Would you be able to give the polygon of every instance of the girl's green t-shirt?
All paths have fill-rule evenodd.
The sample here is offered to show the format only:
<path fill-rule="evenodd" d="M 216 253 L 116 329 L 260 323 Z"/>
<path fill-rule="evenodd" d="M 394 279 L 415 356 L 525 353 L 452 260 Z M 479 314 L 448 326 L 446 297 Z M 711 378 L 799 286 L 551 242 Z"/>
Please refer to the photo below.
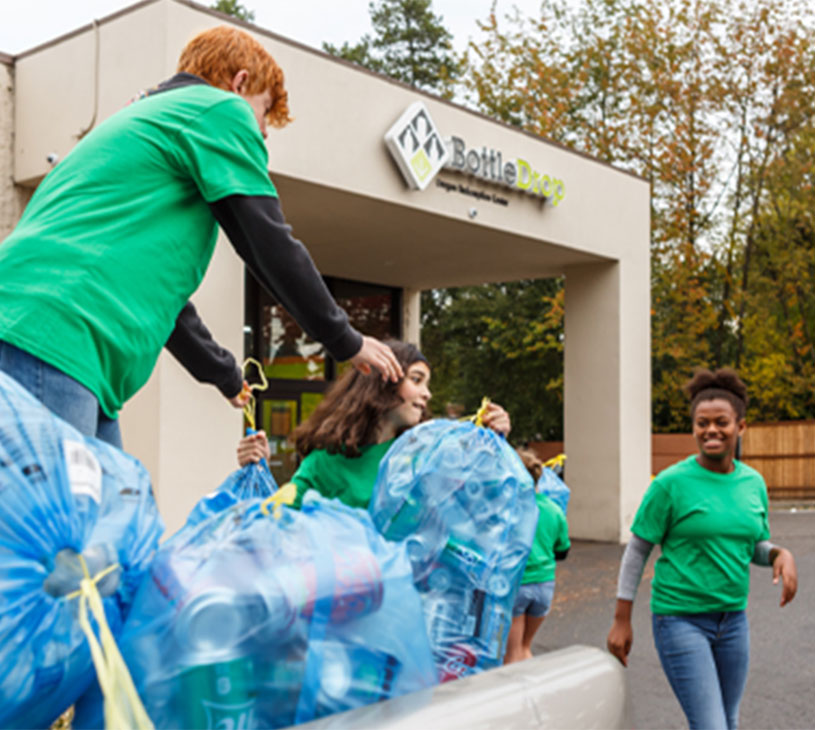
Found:
<path fill-rule="evenodd" d="M 522 585 L 554 580 L 556 571 L 555 552 L 562 552 L 570 548 L 567 520 L 561 508 L 545 494 L 540 493 L 535 496 L 539 511 L 539 517 L 534 539 L 522 579 Z"/>
<path fill-rule="evenodd" d="M 661 545 L 662 553 L 656 563 L 651 596 L 652 613 L 671 615 L 746 609 L 750 576 L 749 568 L 757 541 L 769 540 L 768 503 L 765 481 L 758 472 L 740 461 L 734 461 L 734 470 L 725 475 L 702 468 L 693 455 L 661 472 L 651 483 L 636 514 L 631 531 L 642 539 Z"/>
<path fill-rule="evenodd" d="M 375 484 L 380 462 L 394 441 L 389 440 L 385 442 L 360 447 L 360 456 L 356 457 L 347 456 L 343 453 L 330 453 L 325 450 L 314 450 L 305 457 L 291 480 L 297 487 L 297 498 L 293 507 L 299 509 L 306 491 L 313 488 L 326 498 L 336 498 L 350 507 L 367 509 Z"/>
<path fill-rule="evenodd" d="M 239 96 L 203 83 L 151 95 L 119 111 L 91 132 L 41 182 L 14 231 L 0 246 L 0 338 L 29 352 L 77 380 L 96 396 L 105 414 L 112 417 L 147 380 L 184 304 L 200 284 L 214 249 L 218 227 L 208 204 L 230 195 L 277 196 L 268 174 L 268 152 L 250 105 Z"/>

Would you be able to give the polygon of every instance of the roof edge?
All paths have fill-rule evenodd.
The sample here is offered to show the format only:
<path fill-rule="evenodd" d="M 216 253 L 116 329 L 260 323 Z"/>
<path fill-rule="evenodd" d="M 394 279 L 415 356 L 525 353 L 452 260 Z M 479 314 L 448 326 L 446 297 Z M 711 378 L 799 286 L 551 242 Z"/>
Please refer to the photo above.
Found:
<path fill-rule="evenodd" d="M 484 113 L 450 101 L 430 92 L 418 89 L 398 80 L 337 57 L 254 24 L 205 6 L 191 0 L 169 0 L 175 3 L 186 6 L 279 42 L 350 68 L 434 101 L 529 137 L 557 149 L 579 156 L 650 185 L 647 178 L 636 173 L 623 169 L 589 154 L 494 118 Z M 91 22 L 58 37 L 13 56 L 7 56 L 8 62 L 12 65 L 18 60 L 43 50 L 92 29 L 95 23 Z M 142 0 L 94 21 L 100 26 L 119 18 L 134 11 L 163 0 Z M 6 62 L 3 58 L 4 54 L 0 53 L 0 61 Z"/>

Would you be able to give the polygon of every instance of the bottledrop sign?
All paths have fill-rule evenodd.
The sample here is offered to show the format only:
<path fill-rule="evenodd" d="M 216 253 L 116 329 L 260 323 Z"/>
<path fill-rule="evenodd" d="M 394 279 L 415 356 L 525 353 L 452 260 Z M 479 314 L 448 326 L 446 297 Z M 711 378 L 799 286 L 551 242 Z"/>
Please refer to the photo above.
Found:
<path fill-rule="evenodd" d="M 562 201 L 565 195 L 565 186 L 562 180 L 551 175 L 537 170 L 527 160 L 520 158 L 505 158 L 502 151 L 484 147 L 479 150 L 475 148 L 467 149 L 465 141 L 461 138 L 454 136 L 448 142 L 449 155 L 445 165 L 446 168 L 464 172 L 483 179 L 509 188 L 518 189 L 526 193 L 548 198 L 555 207 Z"/>
<path fill-rule="evenodd" d="M 565 185 L 563 180 L 537 168 L 534 164 L 522 158 L 505 155 L 503 151 L 484 146 L 468 148 L 464 139 L 458 136 L 442 137 L 423 102 L 414 102 L 406 110 L 385 134 L 385 143 L 411 189 L 424 190 L 441 169 L 446 169 L 468 174 L 488 182 L 550 200 L 555 207 L 565 198 Z"/>
<path fill-rule="evenodd" d="M 412 103 L 385 135 L 385 142 L 407 182 L 412 189 L 424 190 L 447 161 L 448 151 L 428 111 L 422 102 Z"/>

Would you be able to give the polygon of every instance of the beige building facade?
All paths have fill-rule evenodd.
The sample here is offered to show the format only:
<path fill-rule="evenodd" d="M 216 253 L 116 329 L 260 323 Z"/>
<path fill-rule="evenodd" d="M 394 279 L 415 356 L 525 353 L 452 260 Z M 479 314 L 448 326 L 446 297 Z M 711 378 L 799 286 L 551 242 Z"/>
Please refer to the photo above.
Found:
<path fill-rule="evenodd" d="M 268 49 L 285 72 L 294 124 L 268 133 L 269 168 L 295 236 L 303 240 L 340 301 L 364 309 L 367 316 L 384 301 L 388 313 L 375 320 L 391 334 L 419 341 L 419 292 L 431 288 L 564 275 L 566 284 L 565 365 L 565 442 L 572 499 L 569 517 L 573 537 L 615 541 L 627 538 L 627 529 L 650 475 L 649 186 L 642 179 L 267 32 L 183 0 L 148 0 L 13 58 L 0 55 L 0 231 L 5 236 L 19 217 L 24 203 L 55 161 L 67 155 L 85 131 L 114 113 L 139 92 L 172 75 L 181 48 L 197 31 L 228 22 L 248 30 Z M 214 489 L 233 468 L 242 419 L 214 389 L 195 383 L 168 354 L 163 353 L 147 386 L 123 409 L 122 427 L 126 448 L 148 467 L 169 532 L 176 530 L 198 497 Z M 298 353 L 286 360 L 273 335 L 288 332 L 285 317 L 251 281 L 227 240 L 221 235 L 211 266 L 193 301 L 216 338 L 237 355 L 258 353 L 279 389 L 259 413 L 264 429 L 284 432 L 307 413 L 339 366 L 327 363 L 301 338 L 288 338 Z"/>

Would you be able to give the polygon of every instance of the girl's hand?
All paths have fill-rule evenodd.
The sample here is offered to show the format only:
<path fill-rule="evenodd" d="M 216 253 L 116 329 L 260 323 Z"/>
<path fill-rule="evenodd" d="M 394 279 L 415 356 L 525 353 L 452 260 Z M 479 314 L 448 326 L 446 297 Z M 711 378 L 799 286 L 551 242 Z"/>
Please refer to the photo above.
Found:
<path fill-rule="evenodd" d="M 633 642 L 633 629 L 630 621 L 615 619 L 607 638 L 607 647 L 610 653 L 614 655 L 623 665 L 627 667 L 627 658 L 631 650 Z"/>
<path fill-rule="evenodd" d="M 268 441 L 264 431 L 258 431 L 257 433 L 246 436 L 240 440 L 237 450 L 237 456 L 239 464 L 242 467 L 250 463 L 257 463 L 262 459 L 269 459 L 270 455 L 270 451 Z"/>
<path fill-rule="evenodd" d="M 797 570 L 794 558 L 791 552 L 781 547 L 776 554 L 772 564 L 773 570 L 773 583 L 777 585 L 780 577 L 782 584 L 782 590 L 780 604 L 781 608 L 792 601 L 797 591 Z"/>
<path fill-rule="evenodd" d="M 484 426 L 489 428 L 506 437 L 510 433 L 511 427 L 510 416 L 504 408 L 497 404 L 492 402 L 488 404 L 486 412 L 483 417 L 482 421 Z"/>

